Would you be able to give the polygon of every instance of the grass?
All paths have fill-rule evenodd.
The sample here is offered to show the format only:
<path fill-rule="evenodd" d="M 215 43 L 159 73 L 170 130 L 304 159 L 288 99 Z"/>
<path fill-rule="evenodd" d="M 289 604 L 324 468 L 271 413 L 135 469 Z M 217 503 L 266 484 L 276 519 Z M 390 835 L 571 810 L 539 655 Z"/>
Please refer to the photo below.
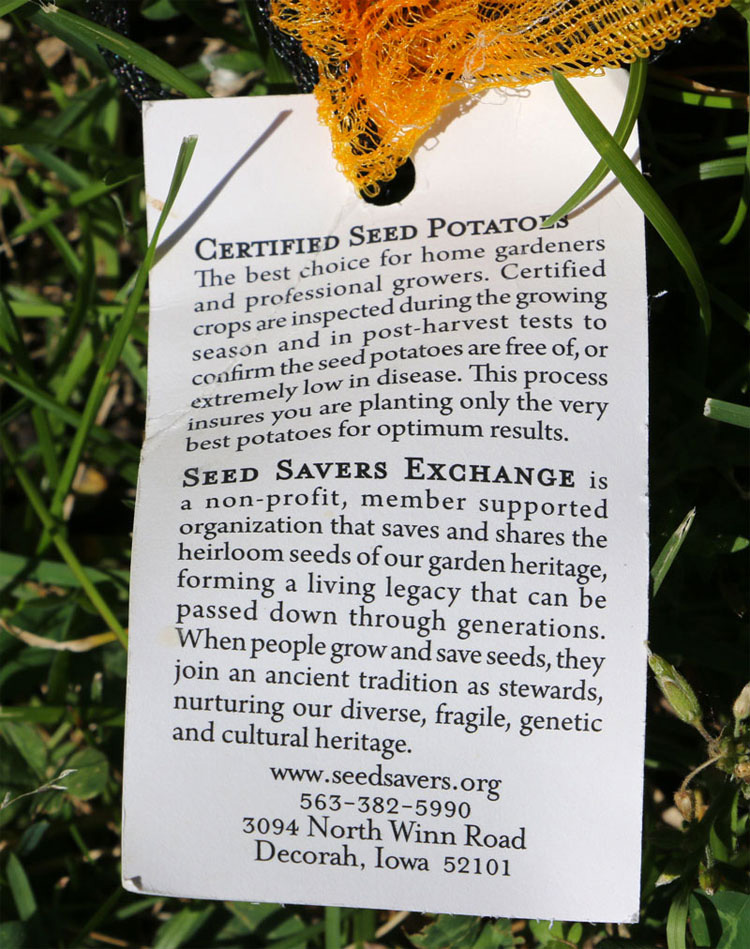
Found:
<path fill-rule="evenodd" d="M 648 708 L 642 916 L 637 924 L 619 929 L 590 923 L 505 920 L 142 897 L 119 887 L 120 799 L 128 571 L 134 490 L 145 407 L 147 318 L 145 279 L 153 246 L 146 243 L 139 119 L 106 67 L 101 48 L 118 51 L 177 94 L 205 96 L 223 68 L 234 71 L 237 95 L 289 90 L 289 76 L 256 32 L 250 4 L 144 1 L 139 30 L 131 41 L 91 23 L 82 2 L 61 2 L 56 10 L 14 0 L 0 0 L 1 26 L 8 32 L 0 68 L 0 263 L 4 273 L 0 304 L 4 534 L 0 548 L 0 685 L 0 794 L 2 914 L 0 948 L 61 946 L 335 947 L 376 942 L 393 947 L 566 947 L 712 946 L 730 949 L 750 944 L 746 802 L 734 773 L 742 729 L 733 725 L 732 707 L 747 678 L 748 474 L 747 470 L 748 386 L 747 208 L 750 191 L 747 98 L 747 41 L 740 15 L 730 10 L 693 32 L 654 63 L 635 67 L 621 125 L 610 137 L 559 82 L 561 94 L 600 148 L 604 164 L 613 167 L 655 225 L 648 242 L 651 320 L 652 649 L 680 669 L 701 708 L 706 736 L 673 714 L 654 682 Z M 624 163 L 620 147 L 639 114 L 645 176 Z M 671 801 L 679 790 L 687 818 L 684 822 Z M 590 180 L 571 200 L 584 199 Z"/>

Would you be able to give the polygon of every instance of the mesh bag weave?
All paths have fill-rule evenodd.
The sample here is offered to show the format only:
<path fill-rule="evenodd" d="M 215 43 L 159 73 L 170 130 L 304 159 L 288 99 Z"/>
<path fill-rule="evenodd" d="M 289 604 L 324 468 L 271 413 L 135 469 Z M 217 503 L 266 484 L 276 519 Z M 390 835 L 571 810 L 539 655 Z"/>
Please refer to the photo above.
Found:
<path fill-rule="evenodd" d="M 271 0 L 272 20 L 282 30 L 299 40 L 305 53 L 317 63 L 319 79 L 315 89 L 321 118 L 331 129 L 334 155 L 345 175 L 366 194 L 377 194 L 380 182 L 390 180 L 446 104 L 491 87 L 516 87 L 548 79 L 555 68 L 568 75 L 594 74 L 659 50 L 686 28 L 693 27 L 730 0 L 468 0 Z"/>
<path fill-rule="evenodd" d="M 120 56 L 100 46 L 97 48 L 120 86 L 132 102 L 137 104 L 147 99 L 162 99 L 169 98 L 169 92 L 140 69 Z M 114 3 L 109 0 L 86 0 L 86 10 L 94 21 L 124 35 L 130 35 L 131 14 L 134 9 L 134 0 L 122 0 L 118 3 Z"/>

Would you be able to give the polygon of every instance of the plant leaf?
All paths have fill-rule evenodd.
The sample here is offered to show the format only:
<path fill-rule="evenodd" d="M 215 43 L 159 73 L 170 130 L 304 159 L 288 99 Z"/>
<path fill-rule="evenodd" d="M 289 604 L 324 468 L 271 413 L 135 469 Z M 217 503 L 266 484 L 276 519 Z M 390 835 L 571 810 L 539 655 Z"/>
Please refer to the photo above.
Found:
<path fill-rule="evenodd" d="M 668 949 L 687 949 L 686 934 L 690 894 L 688 890 L 683 889 L 676 894 L 670 906 L 667 919 L 666 932 Z"/>
<path fill-rule="evenodd" d="M 711 895 L 701 892 L 694 892 L 690 898 L 690 928 L 697 947 L 701 949 L 735 949 L 750 945 L 750 895 L 734 891 L 720 891 Z"/>
<path fill-rule="evenodd" d="M 10 853 L 6 866 L 6 874 L 19 917 L 22 922 L 26 922 L 36 913 L 37 905 L 28 877 L 21 863 L 15 854 Z"/>
<path fill-rule="evenodd" d="M 162 59 L 128 38 L 105 27 L 65 10 L 55 7 L 54 9 L 38 11 L 31 19 L 44 29 L 63 38 L 69 33 L 87 42 L 106 49 L 118 55 L 168 87 L 176 90 L 191 98 L 210 97 L 205 90 Z"/>
<path fill-rule="evenodd" d="M 0 0 L 0 17 L 4 17 L 6 16 L 25 4 L 28 0 Z"/>
<path fill-rule="evenodd" d="M 26 928 L 22 922 L 15 920 L 0 923 L 0 949 L 23 949 L 24 946 L 28 945 L 26 932 Z"/>
<path fill-rule="evenodd" d="M 554 71 L 553 79 L 558 92 L 581 129 L 666 243 L 683 269 L 695 292 L 699 305 L 706 333 L 710 331 L 711 309 L 708 290 L 691 246 L 668 208 L 603 125 L 572 84 L 559 71 Z"/>
<path fill-rule="evenodd" d="M 76 771 L 66 778 L 66 791 L 72 796 L 80 800 L 88 800 L 94 798 L 104 790 L 109 776 L 109 765 L 106 756 L 96 748 L 86 748 L 72 755 L 66 762 L 67 767 Z"/>
<path fill-rule="evenodd" d="M 176 913 L 160 927 L 153 945 L 153 949 L 177 949 L 188 941 L 208 919 L 213 913 L 215 909 L 214 904 L 207 907 L 199 909 L 187 907 Z"/>
<path fill-rule="evenodd" d="M 634 61 L 630 69 L 628 86 L 622 112 L 613 135 L 614 140 L 623 147 L 627 144 L 636 122 L 641 107 L 646 86 L 647 68 L 647 60 L 640 58 Z M 551 227 L 563 216 L 571 212 L 588 198 L 604 179 L 609 170 L 607 163 L 602 159 L 579 187 L 550 217 L 545 219 L 543 227 Z"/>
<path fill-rule="evenodd" d="M 474 945 L 482 926 L 480 917 L 456 915 L 440 914 L 419 933 L 410 934 L 409 938 L 418 949 L 466 949 Z"/>
<path fill-rule="evenodd" d="M 662 549 L 651 570 L 652 586 L 652 597 L 656 595 L 683 543 L 691 527 L 696 514 L 696 509 L 694 508 L 688 512 Z"/>

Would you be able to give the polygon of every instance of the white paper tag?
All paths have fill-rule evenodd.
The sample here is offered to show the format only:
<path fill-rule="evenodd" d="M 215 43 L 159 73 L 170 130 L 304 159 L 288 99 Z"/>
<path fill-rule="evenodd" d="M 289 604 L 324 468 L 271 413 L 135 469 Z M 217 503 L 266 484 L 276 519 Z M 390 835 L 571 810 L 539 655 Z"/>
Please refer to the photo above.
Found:
<path fill-rule="evenodd" d="M 416 186 L 400 205 L 366 205 L 336 169 L 311 96 L 158 102 L 144 110 L 147 190 L 152 231 L 183 136 L 199 135 L 194 158 L 169 220 L 151 283 L 148 416 L 134 538 L 125 764 L 124 883 L 131 890 L 185 896 L 557 919 L 629 920 L 638 916 L 648 563 L 646 479 L 647 359 L 643 221 L 635 205 L 612 180 L 586 208 L 548 230 L 540 225 L 590 171 L 597 158 L 549 83 L 516 95 L 489 94 L 447 117 L 415 153 Z M 604 121 L 614 128 L 622 105 L 624 76 L 612 73 L 576 84 Z"/>

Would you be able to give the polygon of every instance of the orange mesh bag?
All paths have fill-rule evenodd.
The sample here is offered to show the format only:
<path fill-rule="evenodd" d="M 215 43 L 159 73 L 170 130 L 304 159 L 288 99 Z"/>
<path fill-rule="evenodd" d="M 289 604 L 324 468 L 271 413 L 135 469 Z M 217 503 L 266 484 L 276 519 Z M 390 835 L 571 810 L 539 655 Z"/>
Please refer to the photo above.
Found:
<path fill-rule="evenodd" d="M 727 4 L 726 0 L 464 0 L 271 0 L 272 20 L 279 28 L 300 40 L 303 50 L 316 61 L 320 75 L 316 88 L 320 117 L 331 128 L 334 155 L 346 176 L 367 194 L 376 195 L 379 183 L 390 179 L 446 104 L 491 87 L 514 87 L 549 79 L 555 68 L 566 74 L 590 74 L 648 55 Z"/>

